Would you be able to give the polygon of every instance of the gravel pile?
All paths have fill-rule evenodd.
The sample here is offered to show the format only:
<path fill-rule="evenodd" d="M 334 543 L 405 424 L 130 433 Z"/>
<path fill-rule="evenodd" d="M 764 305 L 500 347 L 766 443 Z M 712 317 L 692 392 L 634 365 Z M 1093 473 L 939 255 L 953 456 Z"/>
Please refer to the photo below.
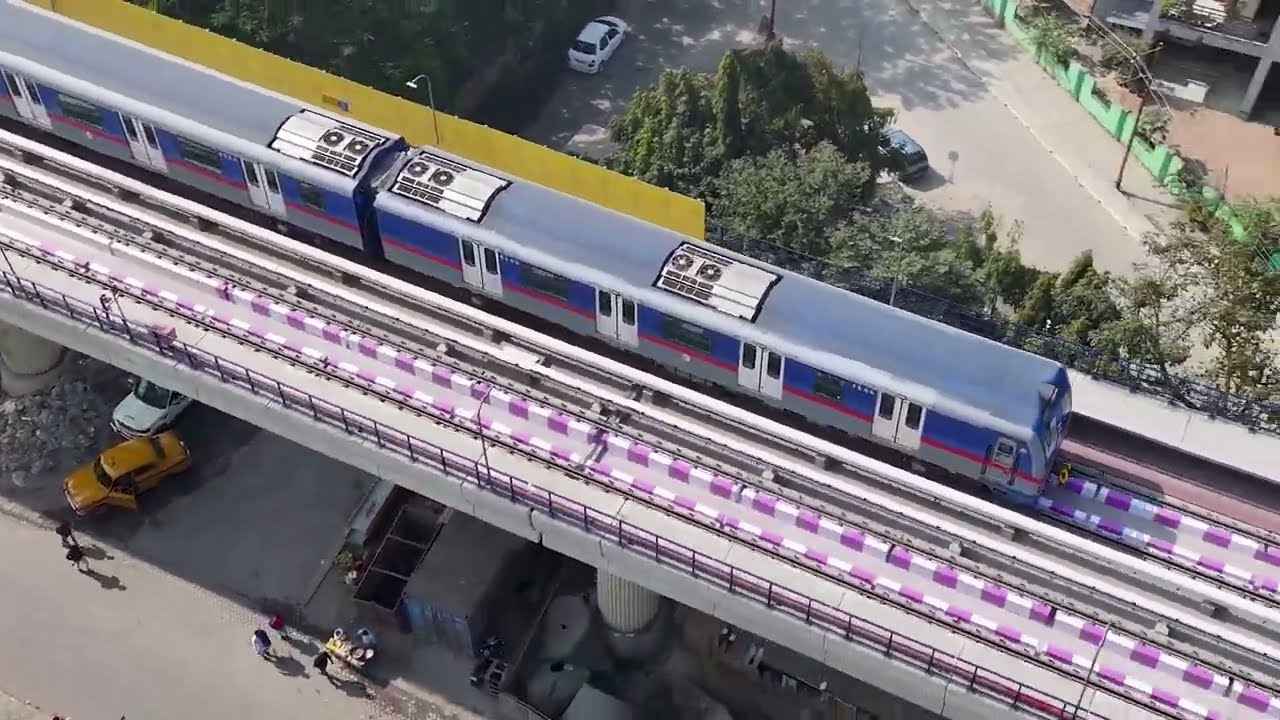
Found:
<path fill-rule="evenodd" d="M 55 385 L 41 392 L 18 398 L 0 398 L 0 477 L 7 477 L 15 486 L 24 487 L 45 474 L 68 467 L 85 459 L 109 434 L 109 415 L 112 408 L 95 392 L 88 379 L 98 370 L 96 361 L 80 358 Z"/>

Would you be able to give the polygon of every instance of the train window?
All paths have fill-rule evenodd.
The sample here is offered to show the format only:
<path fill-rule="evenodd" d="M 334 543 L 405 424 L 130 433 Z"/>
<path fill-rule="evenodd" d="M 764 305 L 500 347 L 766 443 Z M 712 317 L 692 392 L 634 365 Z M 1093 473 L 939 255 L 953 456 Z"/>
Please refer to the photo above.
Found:
<path fill-rule="evenodd" d="M 147 144 L 156 149 L 159 149 L 158 139 L 153 129 L 150 125 L 143 123 L 143 131 L 145 138 Z"/>
<path fill-rule="evenodd" d="M 700 327 L 674 318 L 664 316 L 662 323 L 662 335 L 670 341 L 702 353 L 709 353 L 711 349 L 711 343 L 704 330 Z"/>
<path fill-rule="evenodd" d="M 139 137 L 132 118 L 127 118 L 123 115 L 119 115 L 126 134 L 130 142 L 139 142 Z"/>
<path fill-rule="evenodd" d="M 497 253 L 491 249 L 485 248 L 483 251 L 485 271 L 491 274 L 496 275 L 499 271 Z"/>
<path fill-rule="evenodd" d="M 634 326 L 636 323 L 636 306 L 633 301 L 624 299 L 622 303 L 622 323 L 629 326 Z"/>
<path fill-rule="evenodd" d="M 819 371 L 815 373 L 814 393 L 838 401 L 842 399 L 844 380 L 832 375 Z"/>
<path fill-rule="evenodd" d="M 914 430 L 920 429 L 923 407 L 914 403 L 909 403 L 905 423 L 908 428 Z"/>
<path fill-rule="evenodd" d="M 880 418 L 887 420 L 892 420 L 895 412 L 897 400 L 896 396 L 886 393 L 881 393 L 878 413 Z"/>
<path fill-rule="evenodd" d="M 769 352 L 766 367 L 766 374 L 771 378 L 776 379 L 780 377 L 782 361 L 782 356 L 774 352 Z"/>
<path fill-rule="evenodd" d="M 280 194 L 280 190 L 277 173 L 273 170 L 269 169 L 264 169 L 265 180 L 269 192 L 276 195 Z"/>
<path fill-rule="evenodd" d="M 303 204 L 321 210 L 325 210 L 325 200 L 324 191 L 320 188 L 307 183 L 299 182 L 299 197 Z"/>
<path fill-rule="evenodd" d="M 175 139 L 179 148 L 180 154 L 183 159 L 189 162 L 221 173 L 222 169 L 221 156 L 218 151 L 204 145 L 195 142 L 181 136 L 175 135 Z"/>
<path fill-rule="evenodd" d="M 73 119 L 99 128 L 103 128 L 103 116 L 101 111 L 97 106 L 69 95 L 58 93 L 58 99 L 64 115 Z"/>
<path fill-rule="evenodd" d="M 476 263 L 475 246 L 472 242 L 464 240 L 462 243 L 462 252 L 464 263 L 469 267 L 475 267 Z"/>
<path fill-rule="evenodd" d="M 4 77 L 9 88 L 10 94 L 16 97 L 22 94 L 20 89 L 17 85 L 16 79 L 12 75 L 5 71 Z"/>
<path fill-rule="evenodd" d="M 30 80 L 26 80 L 25 84 L 32 101 L 36 105 L 44 107 L 43 99 L 36 84 Z"/>
<path fill-rule="evenodd" d="M 521 265 L 520 275 L 525 285 L 542 293 L 565 300 L 569 299 L 571 280 L 529 264 Z"/>
<path fill-rule="evenodd" d="M 260 183 L 257 172 L 256 167 L 252 166 L 246 161 L 242 161 L 242 164 L 246 180 L 249 185 L 256 188 L 260 187 Z"/>
<path fill-rule="evenodd" d="M 611 317 L 613 312 L 612 307 L 612 295 L 609 291 L 598 290 L 598 311 L 601 317 Z"/>
<path fill-rule="evenodd" d="M 755 346 L 745 342 L 742 345 L 742 367 L 748 370 L 755 370 L 757 361 L 757 350 Z"/>

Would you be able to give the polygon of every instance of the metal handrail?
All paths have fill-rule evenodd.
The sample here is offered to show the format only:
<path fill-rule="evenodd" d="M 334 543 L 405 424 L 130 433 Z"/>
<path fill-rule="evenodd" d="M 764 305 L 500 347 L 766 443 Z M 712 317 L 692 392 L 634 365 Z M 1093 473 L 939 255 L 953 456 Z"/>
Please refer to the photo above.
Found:
<path fill-rule="evenodd" d="M 123 316 L 118 320 L 94 305 L 0 269 L 9 295 L 83 322 L 92 322 L 101 330 L 174 360 L 184 361 L 192 370 L 217 377 L 220 381 L 278 401 L 284 408 L 309 415 L 311 419 L 393 452 L 418 465 L 434 468 L 448 476 L 580 528 L 621 548 L 676 569 L 799 620 L 932 674 L 963 683 L 970 690 L 1040 717 L 1104 720 L 1097 714 L 1008 677 L 781 586 L 549 490 L 539 488 L 501 471 L 343 408 L 294 387 L 176 339 L 161 330 L 131 326 Z M 1088 677 L 1081 678 L 1045 665 L 1048 670 L 1100 689 L 1108 694 L 1138 703 L 1165 717 L 1177 717 L 1144 698 L 1133 698 Z M 930 624 L 949 629 L 926 614 L 914 613 Z"/>

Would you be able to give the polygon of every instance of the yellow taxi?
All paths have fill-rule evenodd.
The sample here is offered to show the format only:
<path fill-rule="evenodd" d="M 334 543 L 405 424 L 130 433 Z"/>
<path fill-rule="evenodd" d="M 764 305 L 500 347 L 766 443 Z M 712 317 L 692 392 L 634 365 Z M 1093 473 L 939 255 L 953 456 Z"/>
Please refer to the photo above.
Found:
<path fill-rule="evenodd" d="M 137 496 L 157 486 L 162 479 L 186 470 L 190 465 L 190 456 L 187 448 L 175 432 L 169 431 L 157 435 L 127 440 L 105 451 L 96 459 L 72 472 L 64 481 L 64 493 L 72 509 L 80 516 L 107 506 L 114 506 L 137 510 Z"/>

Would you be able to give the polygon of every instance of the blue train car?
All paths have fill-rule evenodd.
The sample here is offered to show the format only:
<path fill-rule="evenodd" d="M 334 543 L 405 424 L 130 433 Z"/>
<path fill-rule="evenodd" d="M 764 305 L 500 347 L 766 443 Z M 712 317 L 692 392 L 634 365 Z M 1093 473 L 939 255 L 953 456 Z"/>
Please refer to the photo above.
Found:
<path fill-rule="evenodd" d="M 127 161 L 205 193 L 210 193 L 353 247 L 364 248 L 366 236 L 373 234 L 371 180 L 405 148 L 402 138 L 347 120 L 340 120 L 296 102 L 113 37 L 29 6 L 0 2 L 0 113 L 104 154 Z"/>
<path fill-rule="evenodd" d="M 748 393 L 768 403 L 901 451 L 922 461 L 977 480 L 1014 502 L 1027 503 L 1043 490 L 1070 408 L 1066 370 L 1056 363 L 982 339 L 800 276 L 703 244 L 530 183 L 510 180 L 438 151 L 412 152 L 381 185 L 375 206 L 386 258 L 542 317 L 581 334 L 602 338 L 691 378 Z"/>

